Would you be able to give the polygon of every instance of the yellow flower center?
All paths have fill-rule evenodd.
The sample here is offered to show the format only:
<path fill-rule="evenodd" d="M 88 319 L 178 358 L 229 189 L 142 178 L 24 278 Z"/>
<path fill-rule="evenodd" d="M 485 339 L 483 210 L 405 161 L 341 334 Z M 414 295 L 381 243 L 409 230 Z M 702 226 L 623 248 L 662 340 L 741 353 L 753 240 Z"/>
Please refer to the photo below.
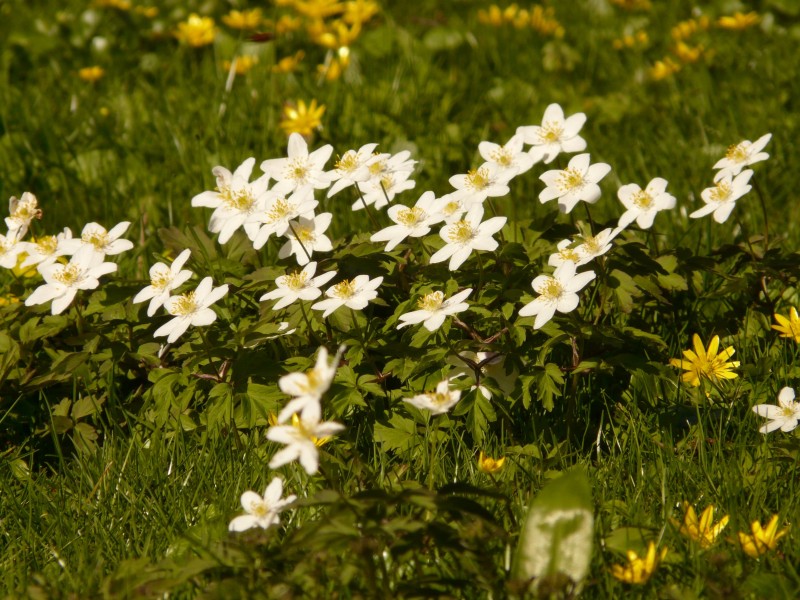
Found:
<path fill-rule="evenodd" d="M 357 169 L 359 165 L 358 156 L 356 152 L 346 152 L 344 156 L 339 159 L 335 164 L 335 169 L 341 172 L 347 173 L 351 173 Z"/>
<path fill-rule="evenodd" d="M 476 190 L 484 190 L 490 183 L 489 174 L 487 168 L 478 168 L 480 169 L 469 170 L 466 176 L 466 186 Z"/>
<path fill-rule="evenodd" d="M 793 418 L 795 415 L 796 408 L 793 403 L 792 405 L 788 406 L 782 407 L 780 412 L 783 417 L 789 418 Z"/>
<path fill-rule="evenodd" d="M 172 303 L 170 313 L 175 316 L 186 316 L 196 311 L 198 309 L 195 298 L 195 292 L 193 291 L 179 297 L 176 301 Z"/>
<path fill-rule="evenodd" d="M 550 278 L 545 285 L 543 290 L 541 293 L 542 296 L 549 300 L 556 300 L 560 298 L 564 291 L 562 286 L 555 278 Z"/>
<path fill-rule="evenodd" d="M 453 243 L 459 243 L 464 244 L 475 238 L 476 232 L 467 220 L 460 220 L 452 225 L 448 233 L 448 239 Z"/>
<path fill-rule="evenodd" d="M 584 186 L 585 182 L 583 173 L 574 168 L 567 168 L 559 173 L 556 184 L 562 192 L 566 192 L 580 188 Z"/>
<path fill-rule="evenodd" d="M 599 252 L 601 248 L 601 246 L 597 238 L 598 237 L 590 237 L 585 238 L 583 243 L 584 247 L 588 250 L 588 252 L 593 254 Z"/>
<path fill-rule="evenodd" d="M 60 283 L 67 286 L 73 285 L 81 279 L 81 271 L 77 265 L 72 264 L 68 264 L 54 273 L 53 278 Z"/>
<path fill-rule="evenodd" d="M 552 143 L 559 141 L 563 133 L 563 125 L 550 121 L 543 124 L 540 130 L 539 135 L 542 142 Z"/>
<path fill-rule="evenodd" d="M 316 235 L 314 231 L 313 227 L 304 227 L 299 225 L 294 227 L 296 238 L 303 243 L 312 242 L 316 239 Z"/>
<path fill-rule="evenodd" d="M 287 287 L 295 291 L 299 291 L 305 287 L 308 280 L 307 274 L 302 271 L 297 271 L 283 277 L 283 284 Z"/>
<path fill-rule="evenodd" d="M 16 220 L 25 221 L 29 222 L 38 216 L 40 211 L 35 203 L 29 202 L 19 203 L 11 215 L 12 218 Z"/>
<path fill-rule="evenodd" d="M 108 236 L 106 232 L 100 231 L 93 231 L 91 232 L 82 234 L 82 238 L 81 238 L 83 242 L 92 244 L 96 248 L 101 251 L 105 248 L 108 243 Z"/>
<path fill-rule="evenodd" d="M 36 244 L 38 252 L 43 255 L 48 255 L 52 254 L 56 251 L 58 243 L 56 236 L 45 236 L 36 240 Z"/>
<path fill-rule="evenodd" d="M 168 286 L 171 281 L 171 271 L 168 269 L 160 269 L 158 273 L 151 277 L 151 286 L 159 290 L 163 290 Z"/>
<path fill-rule="evenodd" d="M 229 186 L 225 186 L 217 189 L 222 199 L 224 204 L 230 209 L 242 212 L 249 212 L 253 207 L 255 203 L 255 200 L 247 190 L 240 190 L 234 191 Z"/>
<path fill-rule="evenodd" d="M 569 248 L 566 248 L 559 251 L 558 254 L 561 259 L 565 261 L 570 261 L 575 263 L 579 262 L 580 258 L 577 252 L 573 249 Z"/>
<path fill-rule="evenodd" d="M 265 502 L 261 501 L 254 501 L 250 504 L 249 511 L 251 514 L 260 518 L 265 518 L 270 512 Z"/>
<path fill-rule="evenodd" d="M 451 397 L 449 393 L 430 392 L 426 394 L 426 395 L 435 406 L 441 406 L 449 402 Z"/>
<path fill-rule="evenodd" d="M 387 164 L 385 159 L 381 160 L 372 163 L 369 167 L 370 174 L 374 176 L 382 173 L 387 170 Z"/>
<path fill-rule="evenodd" d="M 724 181 L 720 181 L 716 186 L 710 193 L 710 197 L 712 201 L 723 202 L 727 200 L 731 193 L 731 188 L 730 184 Z"/>
<path fill-rule="evenodd" d="M 284 197 L 275 201 L 267 212 L 267 223 L 274 223 L 283 219 L 290 215 L 294 207 L 293 204 L 289 203 Z"/>
<path fill-rule="evenodd" d="M 406 208 L 399 211 L 396 218 L 398 222 L 409 227 L 413 227 L 417 225 L 427 217 L 427 213 L 419 207 L 413 207 L 411 208 Z"/>
<path fill-rule="evenodd" d="M 449 216 L 459 210 L 461 206 L 460 202 L 456 201 L 450 201 L 443 207 L 442 211 L 444 215 Z"/>
<path fill-rule="evenodd" d="M 645 190 L 641 190 L 633 196 L 633 202 L 636 206 L 640 208 L 645 209 L 649 208 L 653 203 L 653 199 Z"/>
<path fill-rule="evenodd" d="M 288 177 L 302 184 L 307 181 L 309 169 L 307 163 L 301 159 L 295 159 L 288 167 Z"/>
<path fill-rule="evenodd" d="M 441 306 L 444 300 L 444 294 L 440 291 L 436 291 L 426 295 L 418 301 L 417 305 L 421 310 L 432 311 L 438 310 Z"/>
<path fill-rule="evenodd" d="M 496 163 L 501 165 L 505 167 L 511 166 L 513 159 L 511 152 L 504 148 L 499 148 L 494 150 L 490 153 L 491 159 Z"/>
<path fill-rule="evenodd" d="M 729 147 L 726 154 L 726 158 L 735 162 L 744 162 L 748 157 L 747 151 L 748 145 L 746 142 L 741 142 L 741 143 L 733 145 Z"/>
<path fill-rule="evenodd" d="M 336 297 L 343 299 L 347 299 L 353 296 L 356 292 L 356 287 L 355 280 L 344 280 L 333 286 L 332 290 L 332 294 Z"/>
<path fill-rule="evenodd" d="M 320 447 L 325 444 L 330 440 L 330 437 L 325 437 L 319 438 L 311 434 L 297 414 L 292 414 L 292 424 L 304 438 L 308 439 L 318 447 Z"/>

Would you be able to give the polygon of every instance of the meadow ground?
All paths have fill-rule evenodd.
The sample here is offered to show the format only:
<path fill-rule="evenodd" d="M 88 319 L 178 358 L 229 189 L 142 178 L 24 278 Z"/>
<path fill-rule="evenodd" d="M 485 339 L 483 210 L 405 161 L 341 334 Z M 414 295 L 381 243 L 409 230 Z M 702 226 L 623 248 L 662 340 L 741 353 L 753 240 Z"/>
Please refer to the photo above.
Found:
<path fill-rule="evenodd" d="M 790 393 L 798 383 L 800 241 L 797 196 L 800 6 L 791 0 L 727 1 L 584 0 L 492 6 L 486 2 L 276 0 L 271 3 L 69 0 L 0 3 L 0 196 L 13 198 L 0 242 L 0 594 L 11 597 L 524 597 L 797 598 L 800 594 L 799 406 Z M 326 175 L 313 189 L 293 184 L 302 152 L 333 146 L 323 169 L 342 177 L 351 150 L 372 143 L 395 159 L 365 150 L 358 183 L 328 196 Z M 578 132 L 523 130 L 524 156 L 536 164 L 521 173 L 522 152 L 478 146 L 483 140 L 504 144 L 523 126 L 539 126 L 552 103 L 587 120 Z M 131 302 L 147 285 L 164 284 L 149 268 L 171 262 L 188 249 L 192 279 L 165 291 L 166 305 L 148 315 L 148 302 Z M 292 274 L 312 250 L 317 276 L 336 271 L 318 291 L 274 308 Z M 271 192 L 211 174 L 219 164 L 232 171 L 252 156 L 254 181 L 264 160 L 285 158 L 289 140 L 295 163 L 265 165 Z M 412 207 L 427 189 L 438 199 L 424 209 L 441 217 L 411 235 Z M 52 239 L 64 256 L 22 266 L 66 226 L 80 240 Z M 573 158 L 584 151 L 575 136 L 584 139 L 601 193 L 598 200 Z M 659 177 L 669 182 L 666 193 L 629 191 Z M 316 361 L 323 346 L 332 356 L 344 345 L 339 365 Z M 287 505 L 264 489 L 280 476 Z M 749 144 L 770 133 L 763 161 Z M 664 201 L 652 224 L 634 218 Z M 454 202 L 470 213 L 442 222 Z M 446 259 L 455 247 L 466 248 L 461 265 Z M 498 225 L 487 234 L 475 232 L 479 220 Z M 596 202 L 563 200 L 570 189 Z M 307 204 L 296 215 L 277 200 Z M 441 304 L 462 290 L 463 307 Z M 539 202 L 549 188 L 561 200 Z"/>

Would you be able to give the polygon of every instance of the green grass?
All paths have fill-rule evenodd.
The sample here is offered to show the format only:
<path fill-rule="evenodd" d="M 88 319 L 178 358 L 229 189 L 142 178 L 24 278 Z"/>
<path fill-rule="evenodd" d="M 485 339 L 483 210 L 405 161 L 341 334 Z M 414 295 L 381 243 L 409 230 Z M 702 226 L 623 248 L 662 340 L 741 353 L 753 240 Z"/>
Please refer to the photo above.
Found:
<path fill-rule="evenodd" d="M 798 595 L 800 444 L 796 432 L 762 435 L 752 405 L 775 402 L 780 388 L 799 385 L 797 345 L 771 331 L 772 314 L 798 305 L 798 213 L 794 202 L 800 123 L 792 100 L 800 93 L 794 54 L 800 23 L 789 2 L 705 2 L 698 9 L 711 16 L 757 9 L 763 24 L 740 32 L 712 28 L 694 38 L 714 53 L 663 81 L 650 81 L 647 69 L 670 51 L 670 27 L 694 14 L 691 2 L 655 3 L 651 11 L 628 12 L 604 2 L 551 3 L 566 32 L 561 41 L 509 26 L 495 29 L 476 20 L 483 3 L 418 1 L 386 4 L 353 45 L 351 67 L 342 80 L 320 84 L 315 67 L 325 53 L 300 34 L 249 47 L 261 62 L 227 91 L 223 61 L 245 42 L 223 26 L 214 47 L 180 47 L 168 33 L 194 9 L 219 19 L 233 4 L 164 2 L 157 19 L 77 2 L 0 3 L 0 197 L 35 192 L 44 212 L 33 233 L 130 220 L 135 249 L 118 259 L 119 273 L 60 317 L 15 303 L 0 306 L 0 591 L 10 597 L 344 597 L 502 597 L 526 593 L 510 572 L 528 507 L 547 483 L 578 464 L 588 472 L 595 518 L 592 561 L 583 597 L 792 598 Z M 277 318 L 258 298 L 289 265 L 277 260 L 278 243 L 255 253 L 241 235 L 221 247 L 205 232 L 210 212 L 190 207 L 191 197 L 214 186 L 212 167 L 283 156 L 287 138 L 278 126 L 283 102 L 313 98 L 328 107 L 310 148 L 332 143 L 335 155 L 373 141 L 384 151 L 412 150 L 417 187 L 398 199 L 409 205 L 427 188 L 445 194 L 450 176 L 478 166 L 480 140 L 506 141 L 520 125 L 536 124 L 551 101 L 589 117 L 582 133 L 594 161 L 613 165 L 591 217 L 598 225 L 613 226 L 622 210 L 615 193 L 621 184 L 665 177 L 679 208 L 657 216 L 654 233 L 627 232 L 603 262 L 596 287 L 583 292 L 578 310 L 537 332 L 516 315 L 556 243 L 587 223 L 583 206 L 566 217 L 538 200 L 543 170 L 567 164 L 564 156 L 513 181 L 511 196 L 496 200 L 497 211 L 509 217 L 500 253 L 486 254 L 479 273 L 474 258 L 454 274 L 425 260 L 439 236 L 388 253 L 367 239 L 374 229 L 364 213 L 350 213 L 351 190 L 320 202 L 320 210 L 332 211 L 335 249 L 323 268 L 385 276 L 381 305 L 369 305 L 354 328 L 348 312 L 306 323 L 296 307 L 282 314 L 300 333 L 268 342 Z M 235 535 L 226 531 L 245 489 L 262 491 L 276 473 L 266 467 L 279 445 L 266 441 L 267 417 L 287 400 L 276 387 L 280 375 L 309 368 L 321 339 L 329 349 L 347 343 L 346 363 L 322 406 L 348 429 L 323 447 L 320 474 L 309 476 L 294 463 L 277 470 L 299 506 L 281 514 L 281 527 Z M 161 359 L 151 334 L 165 317 L 149 318 L 128 300 L 145 284 L 148 266 L 189 246 L 193 271 L 232 286 L 205 341 L 192 329 Z M 488 381 L 495 398 L 485 403 L 462 381 L 463 400 L 448 416 L 429 418 L 401 400 L 432 388 L 445 375 L 445 357 L 462 350 L 501 352 L 522 377 L 510 396 Z M 689 219 L 727 146 L 772 131 L 768 161 L 754 165 L 756 189 L 740 200 L 728 223 Z M 424 286 L 476 288 L 464 318 L 484 339 L 506 327 L 510 333 L 483 345 L 449 322 L 434 337 L 394 326 Z M 697 390 L 682 384 L 668 361 L 690 347 L 693 332 L 735 347 L 739 378 Z M 713 548 L 703 551 L 677 531 L 684 501 L 731 516 L 729 525 Z M 670 552 L 645 587 L 621 584 L 608 571 L 653 539 Z M 775 550 L 755 561 L 740 550 L 736 534 L 775 514 L 792 529 Z M 1 296 L 26 297 L 39 280 L 20 281 L 5 270 L 0 275 Z M 615 51 L 612 39 L 645 28 L 651 43 L 641 51 Z M 307 53 L 299 73 L 272 74 L 272 62 L 299 49 Z M 477 468 L 478 451 L 507 456 L 505 468 L 491 477 Z M 541 596 L 569 597 L 571 587 L 554 579 L 541 584 Z M 96 63 L 107 71 L 95 85 L 80 81 L 76 71 Z M 223 362 L 229 366 L 221 382 L 211 378 Z M 656 277 L 656 257 L 670 273 Z"/>

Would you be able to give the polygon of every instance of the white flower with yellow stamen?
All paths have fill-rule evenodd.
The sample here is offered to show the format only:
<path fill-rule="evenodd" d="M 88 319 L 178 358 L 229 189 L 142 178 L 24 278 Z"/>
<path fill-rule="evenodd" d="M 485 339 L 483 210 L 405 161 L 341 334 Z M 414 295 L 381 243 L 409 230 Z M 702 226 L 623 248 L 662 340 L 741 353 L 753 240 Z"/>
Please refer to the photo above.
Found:
<path fill-rule="evenodd" d="M 314 214 L 314 209 L 320 204 L 314 199 L 312 187 L 304 187 L 287 196 L 276 188 L 266 193 L 264 197 L 263 207 L 250 217 L 250 221 L 258 223 L 259 227 L 257 234 L 252 239 L 254 248 L 260 250 L 272 234 L 280 237 L 286 234 L 290 221 L 302 217 L 313 220 Z"/>
<path fill-rule="evenodd" d="M 134 244 L 130 241 L 125 239 L 119 239 L 127 230 L 131 223 L 126 221 L 118 224 L 108 231 L 102 226 L 97 223 L 90 223 L 84 226 L 81 235 L 80 241 L 82 246 L 93 248 L 95 252 L 99 253 L 103 256 L 120 254 L 133 248 Z"/>
<path fill-rule="evenodd" d="M 41 304 L 52 300 L 51 310 L 53 315 L 60 314 L 71 304 L 78 290 L 96 289 L 99 285 L 98 277 L 117 271 L 117 265 L 110 262 L 104 262 L 104 256 L 96 251 L 90 246 L 81 246 L 67 264 L 53 263 L 46 265 L 40 265 L 39 270 L 46 283 L 34 290 L 25 302 L 26 306 Z"/>
<path fill-rule="evenodd" d="M 498 246 L 498 242 L 491 237 L 502 229 L 508 219 L 505 217 L 493 217 L 481 223 L 484 212 L 482 205 L 476 205 L 469 210 L 463 219 L 446 225 L 440 230 L 440 236 L 447 244 L 430 257 L 430 263 L 437 263 L 449 259 L 449 270 L 453 271 L 459 268 L 469 257 L 473 250 L 494 251 Z"/>
<path fill-rule="evenodd" d="M 333 184 L 326 194 L 329 198 L 340 191 L 359 182 L 366 181 L 370 176 L 370 165 L 379 160 L 390 157 L 390 154 L 373 154 L 378 144 L 371 143 L 362 146 L 357 150 L 350 149 L 337 159 L 333 170 L 326 174 Z"/>
<path fill-rule="evenodd" d="M 7 237 L 21 240 L 27 232 L 31 222 L 35 219 L 41 218 L 42 212 L 39 208 L 37 199 L 35 195 L 29 192 L 24 192 L 20 198 L 11 197 L 9 201 L 9 217 L 5 217 L 5 222 L 8 228 L 8 233 Z"/>
<path fill-rule="evenodd" d="M 28 242 L 22 242 L 21 247 L 27 256 L 19 267 L 26 268 L 30 266 L 52 264 L 60 257 L 74 254 L 81 245 L 80 240 L 72 238 L 72 231 L 68 228 L 64 228 L 63 232 L 56 235 L 41 236 Z"/>
<path fill-rule="evenodd" d="M 469 207 L 483 203 L 489 197 L 501 197 L 506 195 L 511 191 L 507 184 L 513 173 L 506 170 L 501 170 L 497 163 L 487 162 L 465 174 L 454 175 L 449 180 L 450 184 L 456 189 L 455 195 L 462 200 L 467 207 Z"/>
<path fill-rule="evenodd" d="M 16 234 L 9 232 L 8 236 L 0 234 L 0 267 L 11 269 L 17 266 L 18 262 L 18 257 L 21 252 L 26 251 L 26 242 L 20 242 Z"/>
<path fill-rule="evenodd" d="M 283 482 L 281 478 L 275 477 L 267 487 L 262 498 L 258 493 L 249 490 L 243 493 L 240 500 L 242 507 L 247 514 L 236 517 L 229 523 L 229 531 L 242 532 L 257 526 L 267 530 L 270 526 L 280 524 L 279 515 L 285 508 L 296 500 L 296 495 L 292 495 L 282 498 Z"/>
<path fill-rule="evenodd" d="M 557 244 L 557 251 L 549 256 L 548 261 L 548 265 L 554 267 L 558 267 L 567 262 L 569 262 L 577 266 L 581 258 L 577 251 L 576 247 L 577 243 L 570 239 L 565 239 Z"/>
<path fill-rule="evenodd" d="M 729 175 L 734 176 L 738 175 L 744 167 L 751 165 L 769 158 L 769 154 L 761 151 L 771 139 L 771 133 L 768 133 L 753 142 L 746 140 L 730 147 L 724 157 L 715 163 L 713 168 L 720 169 L 713 179 L 715 183 Z"/>
<path fill-rule="evenodd" d="M 577 113 L 565 119 L 563 111 L 560 105 L 553 103 L 546 108 L 541 126 L 522 126 L 517 129 L 517 134 L 521 135 L 525 143 L 532 144 L 531 153 L 546 164 L 551 163 L 560 152 L 570 153 L 583 151 L 586 147 L 586 141 L 578 134 L 586 120 L 586 115 L 582 113 Z"/>
<path fill-rule="evenodd" d="M 378 231 L 369 238 L 374 242 L 388 242 L 385 248 L 386 252 L 392 250 L 407 237 L 421 237 L 429 233 L 432 225 L 440 222 L 444 219 L 435 209 L 437 202 L 433 192 L 427 191 L 421 195 L 414 207 L 408 207 L 400 205 L 395 205 L 389 208 L 387 212 L 389 217 L 395 224 Z"/>
<path fill-rule="evenodd" d="M 478 149 L 481 156 L 485 161 L 496 165 L 498 177 L 508 180 L 529 171 L 539 158 L 529 152 L 523 151 L 523 137 L 519 133 L 511 137 L 503 146 L 487 141 L 480 142 Z"/>
<path fill-rule="evenodd" d="M 403 322 L 397 326 L 397 329 L 422 322 L 424 327 L 430 331 L 435 331 L 441 326 L 447 316 L 453 315 L 468 309 L 469 305 L 464 301 L 473 290 L 471 288 L 467 288 L 446 299 L 444 293 L 440 291 L 435 291 L 423 296 L 417 303 L 418 310 L 400 315 L 399 320 Z"/>
<path fill-rule="evenodd" d="M 194 207 L 205 207 L 214 209 L 209 222 L 209 231 L 219 234 L 219 242 L 224 245 L 238 228 L 243 226 L 249 237 L 253 239 L 260 227 L 259 223 L 254 223 L 252 218 L 263 206 L 264 196 L 268 189 L 269 175 L 263 175 L 253 182 L 249 181 L 256 159 L 251 157 L 245 160 L 232 174 L 226 167 L 217 166 L 211 171 L 216 178 L 217 188 L 213 191 L 205 191 L 193 197 L 190 204 Z M 285 190 L 289 186 L 284 186 L 277 191 Z"/>
<path fill-rule="evenodd" d="M 597 276 L 592 270 L 576 274 L 574 264 L 570 262 L 565 262 L 550 275 L 541 275 L 532 280 L 532 288 L 540 295 L 535 299 L 520 309 L 519 315 L 523 317 L 537 315 L 533 326 L 537 330 L 551 320 L 556 311 L 563 313 L 570 312 L 578 306 L 579 301 L 578 292 Z"/>
<path fill-rule="evenodd" d="M 718 223 L 723 223 L 728 219 L 739 198 L 751 190 L 751 186 L 748 183 L 753 174 L 752 170 L 748 169 L 738 174 L 735 178 L 729 174 L 718 181 L 714 187 L 703 190 L 701 196 L 706 205 L 690 214 L 690 218 L 699 218 L 712 213 L 714 220 Z"/>
<path fill-rule="evenodd" d="M 333 147 L 328 144 L 310 153 L 305 139 L 298 133 L 292 133 L 288 141 L 287 158 L 270 159 L 261 163 L 262 171 L 277 181 L 288 187 L 288 192 L 307 186 L 317 189 L 327 189 L 330 185 L 330 175 L 322 170 L 333 152 Z"/>
<path fill-rule="evenodd" d="M 612 242 L 622 230 L 621 228 L 612 229 L 608 228 L 595 235 L 589 235 L 580 237 L 583 241 L 573 250 L 579 255 L 579 260 L 575 266 L 581 266 L 604 254 L 610 250 L 612 246 Z"/>
<path fill-rule="evenodd" d="M 393 172 L 384 174 L 380 177 L 372 177 L 368 180 L 362 183 L 357 184 L 363 195 L 363 202 L 360 198 L 352 203 L 352 210 L 356 211 L 364 208 L 364 204 L 369 205 L 373 205 L 377 209 L 383 208 L 399 194 L 414 188 L 417 183 L 413 180 L 409 179 L 410 172 Z"/>
<path fill-rule="evenodd" d="M 617 227 L 624 228 L 634 221 L 643 229 L 649 229 L 652 225 L 656 214 L 660 211 L 674 208 L 676 204 L 676 198 L 665 191 L 668 183 L 664 178 L 653 178 L 643 191 L 638 184 L 629 184 L 621 186 L 618 191 L 618 197 L 627 210 L 620 218 Z"/>
<path fill-rule="evenodd" d="M 368 275 L 359 275 L 351 280 L 344 280 L 328 288 L 325 293 L 327 298 L 311 306 L 313 310 L 323 310 L 323 319 L 342 306 L 346 306 L 354 310 L 360 310 L 366 307 L 369 302 L 377 297 L 377 289 L 383 281 L 382 275 L 371 280 Z"/>
<path fill-rule="evenodd" d="M 319 288 L 326 283 L 336 275 L 336 271 L 330 271 L 314 277 L 317 266 L 317 262 L 309 262 L 302 270 L 278 277 L 275 281 L 278 288 L 261 296 L 260 301 L 279 299 L 277 303 L 273 306 L 273 310 L 279 310 L 291 304 L 297 300 L 314 300 L 323 294 Z"/>
<path fill-rule="evenodd" d="M 443 218 L 444 222 L 449 224 L 460 219 L 469 210 L 466 204 L 462 199 L 458 197 L 458 192 L 452 192 L 438 198 L 433 208 L 434 212 L 438 213 Z"/>
<path fill-rule="evenodd" d="M 751 408 L 757 415 L 769 419 L 769 422 L 759 428 L 759 432 L 765 434 L 779 429 L 784 432 L 788 432 L 794 430 L 800 421 L 800 403 L 794 401 L 795 397 L 795 392 L 793 388 L 787 387 L 783 387 L 779 393 L 778 398 L 778 405 L 759 404 Z"/>
<path fill-rule="evenodd" d="M 216 320 L 217 314 L 209 307 L 223 297 L 228 291 L 227 283 L 214 289 L 211 277 L 205 277 L 195 290 L 178 296 L 171 296 L 164 305 L 168 313 L 174 317 L 155 331 L 154 337 L 168 336 L 167 343 L 173 343 L 191 326 L 208 326 Z"/>
<path fill-rule="evenodd" d="M 558 198 L 559 210 L 564 213 L 569 213 L 580 200 L 593 204 L 600 198 L 601 192 L 598 182 L 609 173 L 611 169 L 610 165 L 604 163 L 590 164 L 590 156 L 587 152 L 573 157 L 570 161 L 567 168 L 563 170 L 550 170 L 542 174 L 539 178 L 548 186 L 539 194 L 539 201 L 543 203 Z"/>
<path fill-rule="evenodd" d="M 193 271 L 181 269 L 189 258 L 191 253 L 190 249 L 185 249 L 175 259 L 170 266 L 160 262 L 153 265 L 149 271 L 151 283 L 139 292 L 133 299 L 134 304 L 150 300 L 147 311 L 148 317 L 152 317 L 158 308 L 163 305 L 169 299 L 171 292 L 181 286 L 192 277 Z"/>
<path fill-rule="evenodd" d="M 319 420 L 321 413 L 320 403 L 323 395 L 330 387 L 334 379 L 341 356 L 345 348 L 341 346 L 330 365 L 328 361 L 328 353 L 325 347 L 320 347 L 314 368 L 304 373 L 289 373 L 279 379 L 279 386 L 282 392 L 292 396 L 292 400 L 279 412 L 277 421 L 280 425 L 290 419 L 294 414 L 298 413 L 301 419 Z"/>
<path fill-rule="evenodd" d="M 332 219 L 332 213 L 322 213 L 311 218 L 300 217 L 295 221 L 291 221 L 284 235 L 289 240 L 280 248 L 278 256 L 282 259 L 294 254 L 298 264 L 302 266 L 310 262 L 310 257 L 314 251 L 321 252 L 330 252 L 333 248 L 331 241 L 324 233 L 328 228 Z"/>
<path fill-rule="evenodd" d="M 447 412 L 460 400 L 461 390 L 451 390 L 449 386 L 449 378 L 438 383 L 435 391 L 416 395 L 411 398 L 405 398 L 404 401 L 420 409 L 428 410 L 434 415 L 442 414 Z"/>
<path fill-rule="evenodd" d="M 323 440 L 343 430 L 344 426 L 335 422 L 320 422 L 319 418 L 304 418 L 294 416 L 291 425 L 279 425 L 271 427 L 267 432 L 266 436 L 268 440 L 284 444 L 287 446 L 275 454 L 268 464 L 271 469 L 275 469 L 297 459 L 308 474 L 317 473 L 319 466 L 318 444 Z"/>

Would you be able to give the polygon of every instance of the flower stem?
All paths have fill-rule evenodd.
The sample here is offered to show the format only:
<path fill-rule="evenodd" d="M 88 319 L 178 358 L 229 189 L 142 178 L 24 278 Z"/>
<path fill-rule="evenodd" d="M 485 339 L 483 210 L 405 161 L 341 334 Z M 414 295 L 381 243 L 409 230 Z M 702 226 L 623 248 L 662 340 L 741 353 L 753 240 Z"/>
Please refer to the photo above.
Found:
<path fill-rule="evenodd" d="M 205 348 L 209 361 L 210 366 L 212 366 L 217 377 L 217 381 L 221 381 L 221 374 L 220 376 L 221 369 L 217 367 L 217 365 L 214 360 L 211 350 L 211 346 L 202 328 L 198 328 L 199 332 Z"/>
<path fill-rule="evenodd" d="M 757 180 L 753 180 L 753 186 L 755 189 L 761 206 L 764 222 L 764 253 L 766 254 L 769 242 L 769 228 L 768 213 L 764 196 L 762 190 L 758 184 Z"/>
<path fill-rule="evenodd" d="M 357 182 L 355 185 L 355 187 L 358 192 L 359 197 L 371 222 L 376 229 L 380 229 L 380 227 L 371 211 L 370 210 L 368 205 L 365 200 L 362 192 Z"/>
<path fill-rule="evenodd" d="M 306 256 L 309 262 L 311 261 L 311 256 L 299 236 L 292 222 L 289 220 L 288 224 L 295 238 L 299 244 Z"/>

